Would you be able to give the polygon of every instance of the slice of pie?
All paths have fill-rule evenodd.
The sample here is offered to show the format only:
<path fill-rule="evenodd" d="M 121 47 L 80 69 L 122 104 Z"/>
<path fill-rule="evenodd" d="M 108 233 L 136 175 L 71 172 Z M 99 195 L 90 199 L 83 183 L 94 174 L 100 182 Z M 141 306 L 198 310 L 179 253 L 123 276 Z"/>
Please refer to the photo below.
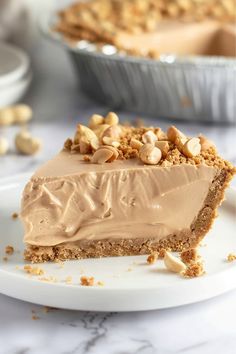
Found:
<path fill-rule="evenodd" d="M 88 127 L 79 124 L 74 139 L 67 139 L 61 152 L 54 158 L 38 169 L 26 186 L 23 194 L 21 216 L 25 231 L 24 241 L 26 245 L 25 259 L 32 262 L 114 256 L 139 255 L 169 248 L 174 251 L 181 251 L 190 247 L 196 247 L 209 230 L 217 214 L 217 208 L 224 198 L 224 192 L 236 170 L 230 163 L 220 158 L 212 142 L 203 136 L 195 137 L 187 137 L 172 125 L 165 134 L 160 128 L 135 127 L 120 125 L 116 113 L 110 113 L 104 118 L 98 115 L 92 116 Z"/>

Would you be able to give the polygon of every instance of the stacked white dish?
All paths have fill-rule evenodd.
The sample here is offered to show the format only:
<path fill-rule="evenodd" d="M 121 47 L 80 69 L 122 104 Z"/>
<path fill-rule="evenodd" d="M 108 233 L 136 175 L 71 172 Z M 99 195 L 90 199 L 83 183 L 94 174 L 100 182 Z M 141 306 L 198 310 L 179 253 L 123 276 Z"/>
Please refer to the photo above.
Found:
<path fill-rule="evenodd" d="M 30 61 L 28 55 L 20 49 L 12 45 L 0 42 L 0 108 L 15 103 L 21 99 L 27 90 L 30 84 L 32 77 L 32 72 L 30 66 Z"/>

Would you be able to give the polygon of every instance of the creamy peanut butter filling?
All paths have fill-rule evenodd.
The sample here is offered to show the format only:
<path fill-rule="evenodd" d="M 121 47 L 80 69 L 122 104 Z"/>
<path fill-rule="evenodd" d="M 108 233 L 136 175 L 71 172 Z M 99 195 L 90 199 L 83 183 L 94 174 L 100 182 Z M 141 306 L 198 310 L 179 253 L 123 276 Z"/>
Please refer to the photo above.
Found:
<path fill-rule="evenodd" d="M 198 166 L 189 164 L 174 165 L 167 167 L 145 165 L 138 159 L 118 160 L 108 164 L 84 163 L 82 154 L 71 154 L 66 151 L 62 151 L 52 160 L 39 169 L 27 185 L 23 195 L 21 216 L 25 229 L 24 241 L 29 245 L 49 246 L 82 240 L 118 239 L 149 237 L 160 240 L 171 234 L 177 234 L 184 229 L 188 230 L 202 208 L 210 186 L 217 172 L 216 168 L 202 164 Z"/>
<path fill-rule="evenodd" d="M 205 21 L 201 23 L 184 23 L 173 21 L 164 21 L 157 25 L 156 31 L 152 32 L 144 32 L 140 34 L 135 34 L 123 31 L 120 31 L 117 35 L 116 43 L 118 47 L 125 49 L 123 50 L 131 51 L 143 54 L 148 53 L 155 49 L 161 54 L 192 55 L 215 55 L 236 57 L 236 27 L 232 24 L 224 24 L 214 21 Z"/>

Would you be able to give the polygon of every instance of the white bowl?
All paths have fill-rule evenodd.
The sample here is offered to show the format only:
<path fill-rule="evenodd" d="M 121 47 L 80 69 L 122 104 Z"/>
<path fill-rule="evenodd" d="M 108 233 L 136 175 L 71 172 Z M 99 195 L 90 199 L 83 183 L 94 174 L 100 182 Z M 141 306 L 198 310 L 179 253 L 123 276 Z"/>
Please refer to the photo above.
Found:
<path fill-rule="evenodd" d="M 30 65 L 30 61 L 28 55 L 23 51 L 15 46 L 0 42 L 0 89 L 5 88 L 6 85 L 10 85 L 23 78 L 29 70 Z"/>
<path fill-rule="evenodd" d="M 27 90 L 32 80 L 32 72 L 30 69 L 22 78 L 17 81 L 16 81 L 9 85 L 2 86 L 2 88 L 0 85 L 0 107 L 4 107 L 13 104 L 17 102 L 23 97 Z"/>

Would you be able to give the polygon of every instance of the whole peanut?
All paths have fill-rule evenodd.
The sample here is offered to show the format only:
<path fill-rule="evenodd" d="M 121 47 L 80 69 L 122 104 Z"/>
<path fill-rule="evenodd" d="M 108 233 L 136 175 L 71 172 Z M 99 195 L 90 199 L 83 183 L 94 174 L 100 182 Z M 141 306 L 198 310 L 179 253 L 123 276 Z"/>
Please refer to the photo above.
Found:
<path fill-rule="evenodd" d="M 0 126 L 5 126 L 15 124 L 20 124 L 28 122 L 32 117 L 33 113 L 32 114 L 32 110 L 28 105 L 20 104 L 19 105 L 11 106 L 4 108 L 0 109 Z"/>
<path fill-rule="evenodd" d="M 40 140 L 38 138 L 32 137 L 30 133 L 27 131 L 22 131 L 18 133 L 15 138 L 15 144 L 18 151 L 26 155 L 33 155 L 37 153 L 40 149 L 42 144 Z"/>

